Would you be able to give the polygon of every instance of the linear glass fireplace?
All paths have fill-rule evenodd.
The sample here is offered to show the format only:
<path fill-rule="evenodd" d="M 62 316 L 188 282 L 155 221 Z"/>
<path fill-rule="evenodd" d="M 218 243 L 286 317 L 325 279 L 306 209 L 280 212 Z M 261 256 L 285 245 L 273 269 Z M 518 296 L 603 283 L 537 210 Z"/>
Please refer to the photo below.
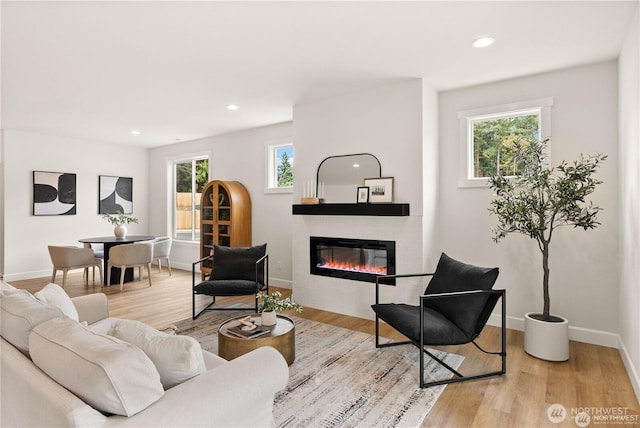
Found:
<path fill-rule="evenodd" d="M 327 276 L 375 283 L 377 275 L 395 275 L 395 241 L 387 241 L 321 237 L 312 237 L 310 239 L 310 274 Z M 380 281 L 387 284 L 395 284 L 394 280 Z"/>

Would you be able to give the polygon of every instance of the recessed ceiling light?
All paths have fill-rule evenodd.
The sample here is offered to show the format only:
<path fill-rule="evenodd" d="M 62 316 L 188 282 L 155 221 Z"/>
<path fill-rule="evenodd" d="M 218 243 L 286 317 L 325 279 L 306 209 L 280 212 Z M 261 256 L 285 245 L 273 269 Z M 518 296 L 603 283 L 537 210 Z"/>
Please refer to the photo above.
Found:
<path fill-rule="evenodd" d="M 487 47 L 495 43 L 495 39 L 491 37 L 482 37 L 473 41 L 472 46 L 476 47 L 477 48 L 482 48 Z"/>
<path fill-rule="evenodd" d="M 140 135 L 141 133 L 141 131 L 137 130 L 131 130 L 131 134 L 136 135 Z"/>
<path fill-rule="evenodd" d="M 239 108 L 239 106 L 235 104 L 230 104 L 226 106 L 227 109 L 233 111 L 238 110 Z"/>
<path fill-rule="evenodd" d="M 354 168 L 358 168 L 360 165 L 356 163 L 354 163 L 353 166 Z"/>

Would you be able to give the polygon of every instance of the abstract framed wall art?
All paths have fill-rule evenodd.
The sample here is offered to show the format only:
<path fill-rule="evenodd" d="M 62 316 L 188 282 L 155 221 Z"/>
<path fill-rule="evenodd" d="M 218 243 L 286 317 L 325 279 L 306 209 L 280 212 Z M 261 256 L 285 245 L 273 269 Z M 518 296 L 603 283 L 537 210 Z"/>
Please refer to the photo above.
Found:
<path fill-rule="evenodd" d="M 76 215 L 76 174 L 68 173 L 37 171 L 33 171 L 33 216 L 40 216 L 65 215 Z"/>
<path fill-rule="evenodd" d="M 107 176 L 99 176 L 99 214 L 115 214 L 119 213 L 128 214 L 133 214 L 133 200 L 132 196 L 133 188 L 133 178 L 129 177 Z"/>

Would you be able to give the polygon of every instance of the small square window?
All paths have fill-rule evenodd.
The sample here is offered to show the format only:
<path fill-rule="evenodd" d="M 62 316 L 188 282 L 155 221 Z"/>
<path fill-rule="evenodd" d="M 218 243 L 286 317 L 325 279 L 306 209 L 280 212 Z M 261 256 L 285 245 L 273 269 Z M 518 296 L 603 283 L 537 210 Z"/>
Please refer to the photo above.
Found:
<path fill-rule="evenodd" d="M 469 111 L 459 113 L 461 141 L 461 153 L 459 187 L 488 187 L 488 177 L 499 172 L 505 176 L 517 176 L 521 167 L 515 160 L 516 147 L 514 143 L 520 140 L 539 140 L 550 136 L 550 109 L 553 102 L 552 98 L 532 101 Z"/>
<path fill-rule="evenodd" d="M 292 140 L 284 140 L 276 142 L 269 142 L 265 144 L 265 169 L 266 173 L 265 182 L 265 193 L 292 193 L 293 185 L 293 180 L 294 150 Z"/>
<path fill-rule="evenodd" d="M 498 115 L 492 115 L 488 117 L 469 118 L 470 134 L 472 141 L 470 145 L 472 152 L 470 177 L 477 178 L 487 178 L 499 172 L 506 176 L 512 176 L 519 175 L 518 167 L 515 161 L 516 150 L 515 143 L 520 140 L 526 140 L 539 139 L 540 133 L 540 113 L 539 109 L 520 111 L 521 112 L 509 112 Z"/>

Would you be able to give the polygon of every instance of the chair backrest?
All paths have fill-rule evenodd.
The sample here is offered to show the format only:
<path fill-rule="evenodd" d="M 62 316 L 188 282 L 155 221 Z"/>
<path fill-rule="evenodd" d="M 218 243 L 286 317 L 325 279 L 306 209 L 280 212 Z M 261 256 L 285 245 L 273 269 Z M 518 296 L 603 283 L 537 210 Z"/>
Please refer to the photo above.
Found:
<path fill-rule="evenodd" d="M 124 244 L 113 246 L 109 251 L 109 262 L 114 265 L 125 266 L 141 265 L 142 264 L 151 263 L 153 255 L 153 246 L 151 242 L 139 242 L 141 243 Z"/>
<path fill-rule="evenodd" d="M 95 257 L 101 258 L 104 258 L 104 244 L 102 243 L 91 243 L 90 242 L 89 247 L 93 250 Z"/>
<path fill-rule="evenodd" d="M 229 279 L 257 281 L 261 284 L 265 283 L 263 269 L 258 269 L 258 278 L 256 278 L 256 262 L 266 254 L 266 249 L 267 243 L 261 245 L 248 247 L 227 247 L 214 245 L 213 252 L 213 262 L 210 280 L 225 280 Z"/>
<path fill-rule="evenodd" d="M 50 257 L 52 262 L 55 267 L 67 268 L 89 264 L 95 262 L 95 257 L 93 251 L 89 248 L 84 248 L 64 246 L 48 246 Z"/>
<path fill-rule="evenodd" d="M 160 237 L 162 238 L 157 238 L 152 241 L 153 245 L 153 258 L 164 258 L 169 256 L 170 254 L 172 243 L 172 237 Z"/>
<path fill-rule="evenodd" d="M 499 274 L 499 268 L 487 268 L 470 265 L 456 260 L 442 253 L 435 272 L 424 293 L 431 294 L 477 290 L 491 290 Z M 470 337 L 479 334 L 478 327 L 481 329 L 487 321 L 491 311 L 498 298 L 490 298 L 486 295 L 461 296 L 463 297 L 433 299 L 427 300 L 426 305 L 432 309 L 439 312 L 455 324 Z M 490 309 L 487 315 L 487 304 L 493 302 Z"/>

